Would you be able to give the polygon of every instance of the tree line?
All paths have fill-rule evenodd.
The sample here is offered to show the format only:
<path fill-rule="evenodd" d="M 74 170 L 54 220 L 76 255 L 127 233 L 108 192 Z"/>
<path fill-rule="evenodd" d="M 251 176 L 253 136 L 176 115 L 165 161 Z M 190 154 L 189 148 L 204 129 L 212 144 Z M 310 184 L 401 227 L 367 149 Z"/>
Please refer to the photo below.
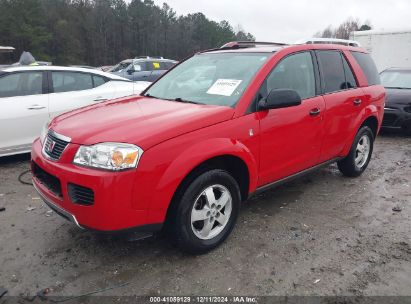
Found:
<path fill-rule="evenodd" d="M 350 33 L 354 31 L 363 31 L 370 30 L 373 28 L 368 20 L 363 23 L 361 23 L 359 19 L 355 19 L 351 17 L 345 21 L 335 28 L 330 25 L 322 31 L 317 32 L 314 36 L 320 38 L 327 38 L 350 39 Z"/>
<path fill-rule="evenodd" d="M 177 60 L 182 59 L 196 51 L 220 46 L 229 41 L 238 40 L 255 40 L 254 36 L 239 28 L 236 32 L 227 21 L 216 22 L 208 19 L 203 13 L 179 15 L 169 6 L 165 3 L 161 6 L 156 5 L 152 0 L 134 0 L 127 2 L 123 0 L 0 0 L 0 45 L 7 45 L 15 47 L 14 60 L 18 60 L 22 51 L 30 51 L 37 60 L 48 61 L 61 65 L 80 64 L 96 66 L 113 64 L 121 60 L 138 56 L 160 56 Z"/>

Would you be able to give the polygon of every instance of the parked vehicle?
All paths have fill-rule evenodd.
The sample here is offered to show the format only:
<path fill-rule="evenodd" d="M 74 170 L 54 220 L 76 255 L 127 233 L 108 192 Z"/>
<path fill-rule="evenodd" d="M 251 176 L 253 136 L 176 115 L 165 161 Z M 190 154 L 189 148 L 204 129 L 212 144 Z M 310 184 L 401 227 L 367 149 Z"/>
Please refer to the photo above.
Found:
<path fill-rule="evenodd" d="M 172 68 L 177 62 L 173 60 L 153 57 L 140 57 L 133 59 L 128 59 L 121 62 L 108 71 L 109 72 L 122 77 L 129 79 L 133 81 L 144 81 L 153 82 L 155 81 L 168 70 Z"/>
<path fill-rule="evenodd" d="M 392 68 L 384 71 L 380 74 L 382 82 L 387 91 L 387 96 L 383 121 L 382 126 L 388 128 L 402 128 L 406 134 L 411 135 L 411 68 Z"/>
<path fill-rule="evenodd" d="M 242 203 L 251 195 L 336 161 L 343 175 L 354 177 L 361 175 L 367 167 L 373 151 L 373 144 L 381 125 L 384 108 L 385 91 L 371 57 L 361 48 L 337 45 L 312 44 L 288 46 L 260 46 L 257 41 L 252 44 L 233 43 L 223 48 L 201 52 L 178 65 L 151 86 L 139 96 L 92 106 L 59 116 L 46 126 L 42 137 L 34 142 L 32 153 L 33 184 L 46 203 L 55 211 L 80 227 L 107 232 L 130 230 L 145 236 L 162 228 L 164 224 L 184 251 L 202 253 L 212 249 L 224 241 L 234 227 Z"/>
<path fill-rule="evenodd" d="M 380 72 L 388 68 L 394 67 L 407 68 L 411 66 L 411 28 L 406 29 L 392 30 L 384 30 L 380 31 L 376 30 L 362 31 L 351 32 L 351 39 L 358 41 L 372 56 Z"/>
<path fill-rule="evenodd" d="M 111 99 L 130 95 L 140 92 L 147 87 L 149 83 L 134 83 L 128 80 L 111 74 L 89 69 L 47 66 L 31 66 L 29 67 L 16 67 L 0 70 L 0 156 L 10 155 L 30 152 L 32 143 L 40 134 L 42 127 L 50 118 L 70 110 Z"/>

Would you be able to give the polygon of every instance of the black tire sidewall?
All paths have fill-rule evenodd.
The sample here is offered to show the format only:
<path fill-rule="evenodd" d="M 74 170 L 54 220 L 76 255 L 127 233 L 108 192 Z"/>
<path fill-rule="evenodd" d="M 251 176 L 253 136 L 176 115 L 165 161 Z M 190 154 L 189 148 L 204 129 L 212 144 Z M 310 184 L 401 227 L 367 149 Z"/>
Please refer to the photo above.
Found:
<path fill-rule="evenodd" d="M 353 142 L 349 155 L 343 160 L 341 166 L 345 167 L 345 171 L 351 171 L 349 175 L 354 176 L 358 176 L 362 174 L 367 168 L 372 156 L 373 150 L 374 136 L 372 130 L 367 126 L 363 126 L 358 132 Z M 369 136 L 370 143 L 370 150 L 368 155 L 367 160 L 364 165 L 360 168 L 357 167 L 355 163 L 356 151 L 357 146 L 359 141 L 365 135 Z"/>
<path fill-rule="evenodd" d="M 216 169 L 204 173 L 199 176 L 188 186 L 183 194 L 176 210 L 175 233 L 178 243 L 187 251 L 198 253 L 206 252 L 216 247 L 228 237 L 234 227 L 239 212 L 241 201 L 240 191 L 237 183 L 233 177 L 227 172 L 223 170 Z M 231 195 L 232 199 L 232 209 L 229 221 L 223 230 L 215 237 L 208 240 L 204 240 L 197 237 L 192 230 L 191 223 L 191 214 L 193 206 L 197 197 L 208 187 L 216 184 L 220 184 L 227 188 Z"/>

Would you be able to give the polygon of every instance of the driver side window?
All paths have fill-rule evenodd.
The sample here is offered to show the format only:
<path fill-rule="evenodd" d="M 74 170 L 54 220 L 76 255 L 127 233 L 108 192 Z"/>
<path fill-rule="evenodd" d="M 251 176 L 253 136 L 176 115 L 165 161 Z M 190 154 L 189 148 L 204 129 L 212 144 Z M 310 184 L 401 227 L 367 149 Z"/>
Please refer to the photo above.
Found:
<path fill-rule="evenodd" d="M 302 52 L 290 55 L 285 58 L 276 65 L 263 84 L 259 93 L 258 100 L 266 97 L 271 90 L 278 89 L 291 89 L 297 92 L 303 100 L 316 96 L 316 87 L 314 69 L 313 61 L 310 52 Z"/>

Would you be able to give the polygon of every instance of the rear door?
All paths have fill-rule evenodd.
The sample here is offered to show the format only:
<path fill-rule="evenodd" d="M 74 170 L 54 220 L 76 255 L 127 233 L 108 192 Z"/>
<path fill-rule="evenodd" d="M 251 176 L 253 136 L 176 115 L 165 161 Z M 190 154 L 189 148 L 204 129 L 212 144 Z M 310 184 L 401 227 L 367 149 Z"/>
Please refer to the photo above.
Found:
<path fill-rule="evenodd" d="M 52 94 L 49 94 L 50 116 L 53 117 L 70 110 L 82 107 L 107 100 L 112 99 L 115 93 L 115 88 L 108 79 L 91 73 L 70 71 L 50 71 L 49 75 L 51 90 Z"/>
<path fill-rule="evenodd" d="M 323 118 L 325 107 L 323 97 L 319 96 L 319 88 L 317 84 L 320 80 L 312 52 L 307 51 L 289 55 L 276 65 L 261 87 L 258 99 L 265 98 L 272 89 L 292 89 L 298 92 L 302 100 L 302 104 L 298 106 L 259 112 L 261 137 L 260 166 L 260 173 L 259 186 L 264 185 L 288 176 L 318 164 L 323 136 Z"/>
<path fill-rule="evenodd" d="M 324 127 L 325 135 L 321 153 L 321 162 L 327 161 L 340 156 L 344 148 L 352 136 L 355 126 L 354 122 L 355 118 L 364 106 L 364 94 L 362 89 L 358 87 L 357 82 L 351 67 L 348 63 L 344 55 L 338 50 L 318 50 L 316 53 L 320 69 L 322 84 L 322 90 L 326 106 L 326 113 L 324 117 Z"/>
<path fill-rule="evenodd" d="M 17 153 L 25 151 L 29 151 L 32 143 L 40 134 L 42 126 L 48 119 L 48 98 L 46 91 L 45 72 L 32 70 L 12 73 L 3 75 L 0 79 L 0 155 Z"/>
<path fill-rule="evenodd" d="M 154 61 L 149 61 L 147 62 L 148 66 L 148 69 L 151 69 L 151 74 L 148 80 L 148 81 L 153 82 L 155 81 L 168 70 L 168 66 L 165 61 L 160 61 L 152 60 Z"/>

